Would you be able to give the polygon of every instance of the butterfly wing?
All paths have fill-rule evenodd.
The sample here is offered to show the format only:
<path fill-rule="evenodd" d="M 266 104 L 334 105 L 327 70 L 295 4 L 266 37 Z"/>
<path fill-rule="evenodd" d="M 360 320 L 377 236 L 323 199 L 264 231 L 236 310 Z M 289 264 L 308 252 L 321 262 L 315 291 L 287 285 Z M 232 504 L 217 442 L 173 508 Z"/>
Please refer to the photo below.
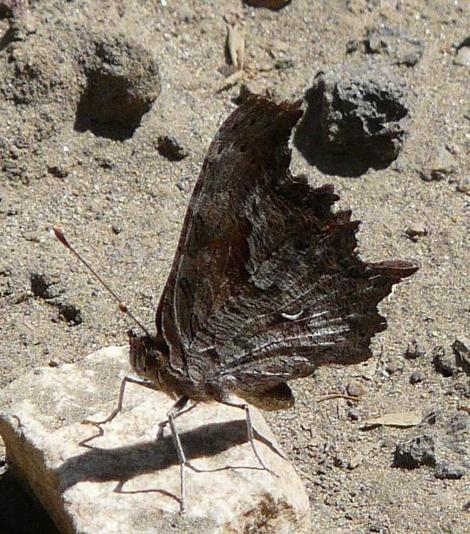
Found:
<path fill-rule="evenodd" d="M 276 104 L 262 97 L 251 97 L 226 120 L 211 144 L 188 209 L 173 266 L 157 312 L 157 328 L 170 346 L 170 366 L 194 382 L 229 383 L 239 391 L 261 391 L 291 379 L 310 374 L 317 365 L 327 363 L 355 363 L 370 357 L 369 345 L 372 336 L 386 327 L 385 319 L 377 313 L 377 304 L 390 292 L 393 285 L 418 269 L 413 263 L 398 261 L 369 264 L 357 258 L 355 234 L 359 223 L 352 220 L 348 211 L 333 213 L 330 207 L 338 198 L 330 184 L 313 190 L 304 177 L 293 177 L 289 171 L 290 157 L 288 142 L 292 128 L 301 116 L 298 103 Z"/>

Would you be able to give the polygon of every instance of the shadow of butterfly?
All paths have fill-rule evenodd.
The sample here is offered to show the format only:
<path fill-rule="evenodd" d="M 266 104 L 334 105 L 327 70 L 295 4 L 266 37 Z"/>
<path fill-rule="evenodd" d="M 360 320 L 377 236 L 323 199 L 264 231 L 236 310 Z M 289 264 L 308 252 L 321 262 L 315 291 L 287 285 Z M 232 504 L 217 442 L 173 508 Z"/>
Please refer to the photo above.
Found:
<path fill-rule="evenodd" d="M 248 437 L 261 466 L 267 469 L 256 449 L 248 402 L 264 410 L 286 409 L 295 403 L 287 381 L 310 375 L 318 365 L 359 363 L 370 357 L 370 338 L 386 328 L 386 320 L 378 313 L 377 304 L 391 292 L 392 286 L 417 271 L 416 263 L 400 260 L 366 263 L 357 256 L 355 235 L 360 222 L 351 220 L 351 211 L 332 212 L 332 205 L 339 199 L 330 184 L 312 189 L 304 176 L 293 176 L 289 169 L 291 154 L 288 143 L 292 129 L 302 115 L 299 102 L 277 104 L 261 96 L 251 96 L 222 124 L 209 149 L 189 204 L 173 264 L 156 313 L 156 333 L 139 336 L 129 331 L 131 365 L 140 377 L 124 379 L 118 406 L 104 422 L 109 422 L 120 410 L 125 383 L 132 382 L 164 391 L 177 400 L 161 430 L 169 423 L 181 467 L 181 509 L 184 509 L 186 459 L 174 421 L 189 402 L 215 401 L 242 408 L 246 413 Z M 247 403 L 233 401 L 234 394 Z"/>

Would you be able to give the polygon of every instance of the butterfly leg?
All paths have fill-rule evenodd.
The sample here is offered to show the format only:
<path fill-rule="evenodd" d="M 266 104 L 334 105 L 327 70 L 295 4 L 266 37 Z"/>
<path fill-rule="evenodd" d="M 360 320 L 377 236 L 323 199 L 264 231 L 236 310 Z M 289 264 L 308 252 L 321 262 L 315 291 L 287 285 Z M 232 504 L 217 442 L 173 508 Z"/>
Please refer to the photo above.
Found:
<path fill-rule="evenodd" d="M 185 468 L 188 463 L 184 452 L 178 432 L 174 423 L 174 419 L 179 415 L 181 415 L 181 411 L 183 410 L 189 399 L 187 396 L 182 396 L 173 406 L 168 413 L 168 421 L 171 431 L 174 444 L 180 465 L 180 512 L 184 514 L 185 508 Z"/>
<path fill-rule="evenodd" d="M 248 438 L 253 451 L 259 463 L 264 470 L 268 471 L 271 475 L 277 476 L 277 474 L 269 468 L 268 468 L 258 452 L 255 442 L 252 421 L 251 413 L 249 404 L 244 403 L 239 403 L 228 401 L 222 401 L 223 404 L 241 409 L 245 411 L 246 417 L 246 423 Z"/>
<path fill-rule="evenodd" d="M 166 427 L 169 423 L 169 419 L 163 421 L 158 425 L 159 427 L 156 438 L 158 440 L 162 438 L 164 434 L 164 431 Z M 185 409 L 183 409 L 174 415 L 174 419 L 193 410 L 193 409 L 200 403 L 196 402 L 193 404 Z"/>
<path fill-rule="evenodd" d="M 125 376 L 121 382 L 119 395 L 118 402 L 116 407 L 104 420 L 100 421 L 96 421 L 86 420 L 82 421 L 83 424 L 90 424 L 95 426 L 99 426 L 107 423 L 111 421 L 119 414 L 122 409 L 123 401 L 126 385 L 129 383 L 131 383 L 143 386 L 153 390 L 159 390 L 158 386 L 147 380 L 129 376 Z"/>

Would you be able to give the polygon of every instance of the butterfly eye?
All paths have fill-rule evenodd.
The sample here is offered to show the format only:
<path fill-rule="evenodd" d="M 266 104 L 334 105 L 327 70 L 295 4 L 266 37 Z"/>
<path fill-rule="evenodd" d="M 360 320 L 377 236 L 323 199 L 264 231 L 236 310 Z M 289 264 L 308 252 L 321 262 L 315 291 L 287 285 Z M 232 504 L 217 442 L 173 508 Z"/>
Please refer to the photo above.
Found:
<path fill-rule="evenodd" d="M 248 148 L 248 147 L 244 142 L 241 146 L 240 144 L 239 151 L 242 153 L 246 152 Z"/>

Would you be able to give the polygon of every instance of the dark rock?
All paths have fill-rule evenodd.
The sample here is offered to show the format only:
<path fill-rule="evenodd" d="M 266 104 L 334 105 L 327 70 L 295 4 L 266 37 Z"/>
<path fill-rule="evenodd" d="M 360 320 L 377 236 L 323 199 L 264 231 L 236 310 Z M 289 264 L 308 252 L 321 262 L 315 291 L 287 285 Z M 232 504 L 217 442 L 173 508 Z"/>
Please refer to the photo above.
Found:
<path fill-rule="evenodd" d="M 63 291 L 58 284 L 59 284 L 59 278 L 60 277 L 43 273 L 34 272 L 30 274 L 30 278 L 31 290 L 34 296 L 48 300 L 49 299 L 53 299 L 59 296 Z"/>
<path fill-rule="evenodd" d="M 424 434 L 426 435 L 419 436 L 409 441 L 399 443 L 396 447 L 394 455 L 394 466 L 402 468 L 411 469 L 417 468 L 424 465 L 433 466 L 436 464 L 435 448 L 435 439 L 432 435 Z"/>
<path fill-rule="evenodd" d="M 69 172 L 69 170 L 62 166 L 58 165 L 52 165 L 47 168 L 49 174 L 56 177 L 60 178 L 64 178 L 68 176 Z"/>
<path fill-rule="evenodd" d="M 465 470 L 463 467 L 459 466 L 450 465 L 446 462 L 442 462 L 437 464 L 435 471 L 435 477 L 439 479 L 450 479 L 454 480 L 462 478 L 465 474 Z"/>
<path fill-rule="evenodd" d="M 83 322 L 83 318 L 81 310 L 75 305 L 64 301 L 57 303 L 57 307 L 59 312 L 59 317 L 66 322 L 71 326 L 77 326 Z"/>
<path fill-rule="evenodd" d="M 437 372 L 441 374 L 445 377 L 450 377 L 454 375 L 457 371 L 455 359 L 452 355 L 448 353 L 445 348 L 441 346 L 437 346 L 432 350 L 431 355 L 434 366 Z"/>
<path fill-rule="evenodd" d="M 424 356 L 425 352 L 419 345 L 417 340 L 416 339 L 412 339 L 410 343 L 408 345 L 403 356 L 407 359 L 413 360 L 418 358 L 422 356 Z"/>
<path fill-rule="evenodd" d="M 175 137 L 167 135 L 163 135 L 158 137 L 157 144 L 157 148 L 160 154 L 166 158 L 171 161 L 180 161 L 188 156 L 188 152 L 184 149 L 180 143 Z"/>
<path fill-rule="evenodd" d="M 466 372 L 470 371 L 470 339 L 465 336 L 460 336 L 455 339 L 452 345 L 453 350 L 459 364 Z"/>
<path fill-rule="evenodd" d="M 14 294 L 14 283 L 12 279 L 13 271 L 8 267 L 0 267 L 0 297 L 5 297 Z"/>
<path fill-rule="evenodd" d="M 403 64 L 407 66 L 412 66 L 416 65 L 423 55 L 423 46 L 420 41 L 409 37 L 401 31 L 386 27 L 375 30 L 370 30 L 364 42 L 365 52 L 371 54 L 383 54 L 389 56 L 394 64 Z"/>
<path fill-rule="evenodd" d="M 410 375 L 410 379 L 409 379 L 411 384 L 414 384 L 422 382 L 425 378 L 425 376 L 421 371 L 417 370 Z"/>
<path fill-rule="evenodd" d="M 75 116 L 75 130 L 80 131 L 92 131 L 95 135 L 117 140 L 124 140 L 131 137 L 141 122 L 142 118 L 151 108 L 161 91 L 161 83 L 158 65 L 150 52 L 146 49 L 122 35 L 110 35 L 101 34 L 84 37 L 88 44 L 85 50 L 81 52 L 81 62 L 86 80 Z"/>
<path fill-rule="evenodd" d="M 360 411 L 355 408 L 350 408 L 348 411 L 347 416 L 350 420 L 355 421 L 359 420 L 360 416 Z"/>
<path fill-rule="evenodd" d="M 306 92 L 307 109 L 295 135 L 295 144 L 307 160 L 329 174 L 354 175 L 362 174 L 370 167 L 383 168 L 396 158 L 403 144 L 406 134 L 409 117 L 409 110 L 404 98 L 405 88 L 401 82 L 380 70 L 364 68 L 347 70 L 343 68 L 329 73 L 320 72 L 315 78 L 313 86 Z"/>

